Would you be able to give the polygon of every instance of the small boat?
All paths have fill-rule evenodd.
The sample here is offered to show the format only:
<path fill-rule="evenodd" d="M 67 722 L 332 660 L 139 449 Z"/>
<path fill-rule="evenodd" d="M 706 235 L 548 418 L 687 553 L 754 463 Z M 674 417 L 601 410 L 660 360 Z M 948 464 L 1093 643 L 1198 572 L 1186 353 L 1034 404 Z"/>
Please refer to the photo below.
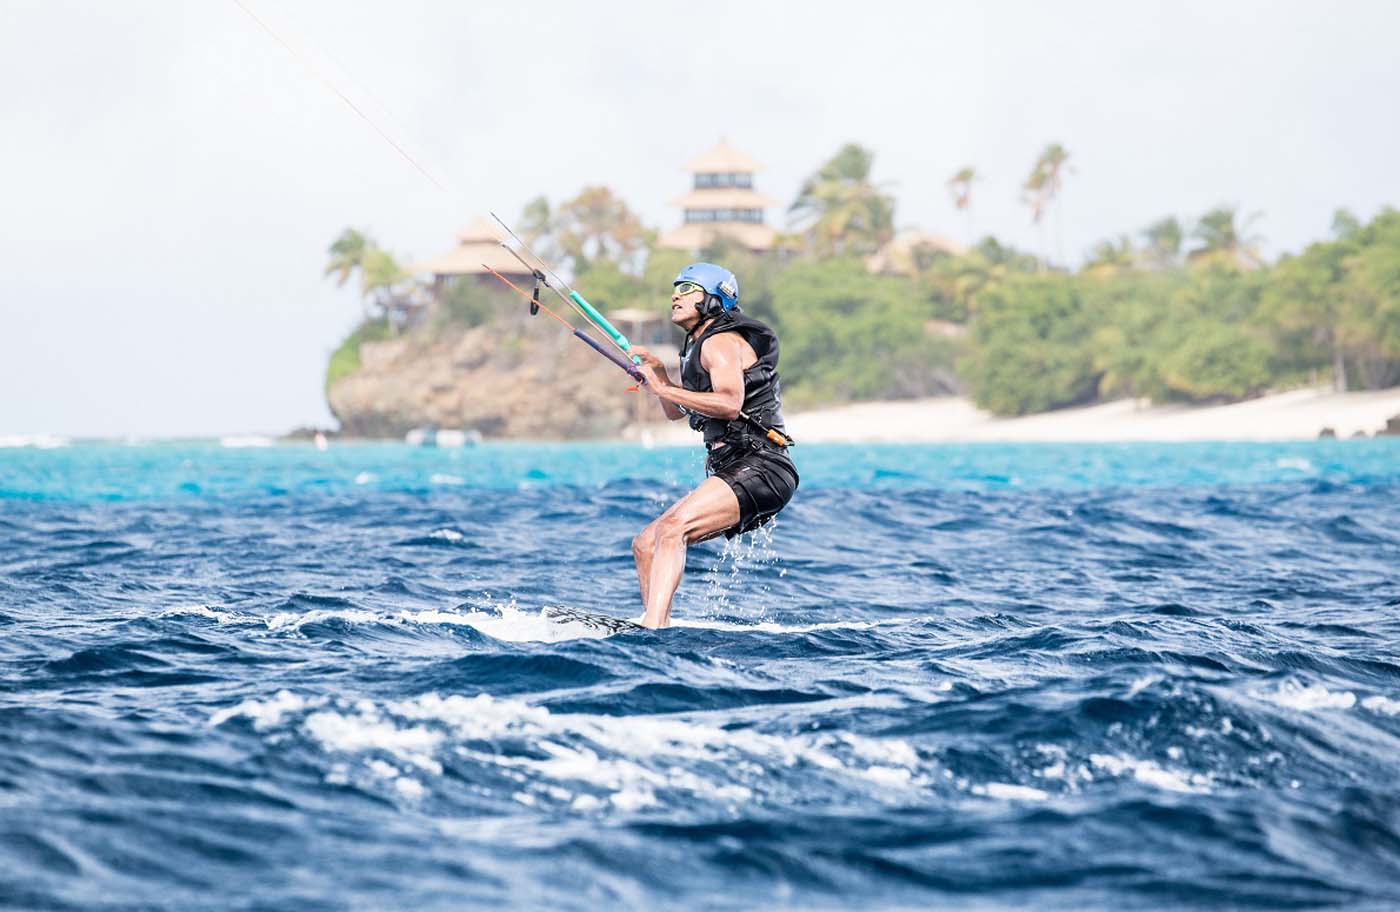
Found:
<path fill-rule="evenodd" d="M 442 429 L 431 427 L 422 427 L 410 430 L 404 437 L 405 443 L 411 446 L 447 448 L 459 448 L 467 446 L 474 446 L 482 442 L 482 436 L 478 430 Z"/>

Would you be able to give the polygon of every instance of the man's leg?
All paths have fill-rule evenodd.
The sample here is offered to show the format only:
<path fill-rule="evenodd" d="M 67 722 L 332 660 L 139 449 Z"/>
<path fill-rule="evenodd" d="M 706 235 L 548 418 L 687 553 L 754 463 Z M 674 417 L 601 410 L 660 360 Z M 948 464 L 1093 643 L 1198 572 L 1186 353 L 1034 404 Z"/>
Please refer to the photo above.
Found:
<path fill-rule="evenodd" d="M 649 577 L 643 584 L 646 596 L 646 610 L 642 625 L 654 628 L 668 626 L 672 598 L 684 571 L 687 546 L 713 536 L 735 525 L 741 519 L 738 498 L 726 482 L 716 477 L 710 477 L 689 494 L 676 503 L 648 528 L 654 530 L 651 552 L 646 560 L 649 565 Z M 643 561 L 639 558 L 638 565 L 640 574 Z"/>
<path fill-rule="evenodd" d="M 654 520 L 632 540 L 632 552 L 634 556 L 643 606 L 647 605 L 652 561 L 652 553 L 655 547 L 655 533 L 658 520 Z"/>

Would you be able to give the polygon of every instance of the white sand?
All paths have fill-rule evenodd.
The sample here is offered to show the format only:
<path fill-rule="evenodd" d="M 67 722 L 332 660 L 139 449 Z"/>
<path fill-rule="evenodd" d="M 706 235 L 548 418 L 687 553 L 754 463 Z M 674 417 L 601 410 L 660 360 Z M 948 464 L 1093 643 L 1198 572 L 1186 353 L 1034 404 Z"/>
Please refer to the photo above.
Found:
<path fill-rule="evenodd" d="M 1379 432 L 1390 417 L 1400 415 L 1399 387 L 1377 392 L 1334 393 L 1324 389 L 1305 389 L 1273 394 L 1240 403 L 1216 406 L 1151 405 L 1147 400 L 1125 400 L 1016 418 L 998 418 L 976 408 L 969 400 L 959 397 L 865 403 L 788 415 L 788 426 L 799 442 L 1099 442 L 1128 441 L 1295 440 L 1315 439 L 1328 426 L 1340 437 Z M 659 444 L 695 441 L 694 436 L 682 421 L 668 426 L 650 426 L 640 431 L 643 437 Z"/>

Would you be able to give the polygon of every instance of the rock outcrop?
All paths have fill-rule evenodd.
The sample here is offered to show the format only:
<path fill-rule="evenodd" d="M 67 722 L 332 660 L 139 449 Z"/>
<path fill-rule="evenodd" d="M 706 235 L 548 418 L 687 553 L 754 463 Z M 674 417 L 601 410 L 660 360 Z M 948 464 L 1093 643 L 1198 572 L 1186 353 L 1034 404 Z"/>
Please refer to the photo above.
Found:
<path fill-rule="evenodd" d="M 473 429 L 493 438 L 592 438 L 616 436 L 634 413 L 636 394 L 625 392 L 631 381 L 615 367 L 571 337 L 544 327 L 493 327 L 413 335 L 389 341 L 366 343 L 360 347 L 360 370 L 334 383 L 327 391 L 328 406 L 340 422 L 342 435 L 361 437 L 400 437 L 413 427 L 428 426 Z"/>

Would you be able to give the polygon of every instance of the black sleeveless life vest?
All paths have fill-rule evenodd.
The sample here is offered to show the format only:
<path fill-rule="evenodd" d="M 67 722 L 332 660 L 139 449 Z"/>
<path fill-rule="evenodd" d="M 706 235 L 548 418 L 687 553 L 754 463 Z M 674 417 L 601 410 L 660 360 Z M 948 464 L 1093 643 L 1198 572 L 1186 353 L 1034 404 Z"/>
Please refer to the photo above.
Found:
<path fill-rule="evenodd" d="M 744 373 L 745 392 L 741 409 L 762 426 L 786 433 L 781 408 L 779 376 L 777 372 L 779 345 L 776 333 L 762 322 L 732 309 L 713 319 L 697 338 L 687 337 L 680 353 L 680 371 L 682 386 L 689 391 L 713 392 L 710 374 L 702 365 L 701 353 L 704 342 L 711 337 L 726 332 L 737 332 L 750 344 L 758 359 Z M 687 410 L 691 428 L 702 432 L 707 447 L 722 439 L 734 442 L 763 439 L 763 431 L 741 417 L 730 420 L 715 418 Z"/>

